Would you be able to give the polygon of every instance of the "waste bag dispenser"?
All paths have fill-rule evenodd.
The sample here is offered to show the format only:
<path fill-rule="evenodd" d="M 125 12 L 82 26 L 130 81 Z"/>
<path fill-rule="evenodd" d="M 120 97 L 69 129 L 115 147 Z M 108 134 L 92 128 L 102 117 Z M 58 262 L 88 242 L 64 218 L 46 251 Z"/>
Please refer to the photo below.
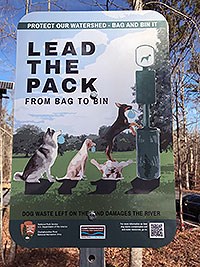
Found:
<path fill-rule="evenodd" d="M 150 125 L 150 105 L 156 104 L 156 98 L 155 75 L 155 71 L 150 69 L 149 66 L 153 65 L 154 61 L 154 48 L 148 45 L 144 45 L 136 48 L 136 63 L 144 69 L 136 71 L 136 102 L 143 105 L 143 128 L 137 129 L 136 144 L 136 151 L 137 159 L 136 163 L 137 167 L 137 177 L 143 179 L 147 180 L 158 179 L 160 176 L 160 130 L 157 128 L 152 128 Z"/>

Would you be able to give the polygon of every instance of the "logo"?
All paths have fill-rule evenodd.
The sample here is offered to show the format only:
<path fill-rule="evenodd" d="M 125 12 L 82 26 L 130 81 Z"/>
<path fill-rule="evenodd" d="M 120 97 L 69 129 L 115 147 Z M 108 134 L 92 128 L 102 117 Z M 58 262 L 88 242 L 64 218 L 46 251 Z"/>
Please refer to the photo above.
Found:
<path fill-rule="evenodd" d="M 105 225 L 81 225 L 80 228 L 80 239 L 105 239 L 106 237 L 106 230 Z"/>
<path fill-rule="evenodd" d="M 36 224 L 32 224 L 34 223 L 31 221 L 26 221 L 20 225 L 22 237 L 24 238 L 24 240 L 28 242 L 33 236 L 36 230 Z"/>

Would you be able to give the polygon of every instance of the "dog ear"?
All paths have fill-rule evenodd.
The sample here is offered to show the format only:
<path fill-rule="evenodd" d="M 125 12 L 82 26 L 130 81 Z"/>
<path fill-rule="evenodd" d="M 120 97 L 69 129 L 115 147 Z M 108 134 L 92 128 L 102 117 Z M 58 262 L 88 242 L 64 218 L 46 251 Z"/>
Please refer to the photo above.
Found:
<path fill-rule="evenodd" d="M 121 104 L 120 103 L 116 103 L 115 101 L 115 105 L 119 108 L 121 107 Z"/>
<path fill-rule="evenodd" d="M 88 141 L 88 143 L 87 143 L 90 148 L 92 147 L 92 143 L 93 143 L 91 139 L 87 139 Z"/>

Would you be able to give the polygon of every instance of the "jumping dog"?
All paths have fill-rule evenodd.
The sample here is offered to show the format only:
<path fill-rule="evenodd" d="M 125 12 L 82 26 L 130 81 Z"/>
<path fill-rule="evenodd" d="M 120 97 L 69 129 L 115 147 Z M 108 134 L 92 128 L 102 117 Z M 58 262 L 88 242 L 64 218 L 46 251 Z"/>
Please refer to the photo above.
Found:
<path fill-rule="evenodd" d="M 118 112 L 118 116 L 114 123 L 111 125 L 105 134 L 103 138 L 106 140 L 107 147 L 106 148 L 106 154 L 108 159 L 112 161 L 114 161 L 111 156 L 112 147 L 113 147 L 114 138 L 123 131 L 127 129 L 130 129 L 132 134 L 133 134 L 135 137 L 136 133 L 132 127 L 133 126 L 135 126 L 140 128 L 142 127 L 135 122 L 129 123 L 128 119 L 125 114 L 125 112 L 132 109 L 132 106 L 125 104 L 115 103 L 118 108 L 119 108 Z"/>

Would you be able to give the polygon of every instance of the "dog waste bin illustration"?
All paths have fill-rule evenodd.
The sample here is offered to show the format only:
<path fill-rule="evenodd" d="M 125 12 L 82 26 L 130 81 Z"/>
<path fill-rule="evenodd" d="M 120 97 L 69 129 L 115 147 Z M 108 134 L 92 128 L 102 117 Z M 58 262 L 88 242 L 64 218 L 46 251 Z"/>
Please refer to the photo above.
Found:
<path fill-rule="evenodd" d="M 160 144 L 159 140 L 160 138 L 160 133 L 159 129 L 155 128 L 145 127 L 137 130 L 137 139 L 136 143 L 137 149 L 136 147 L 137 153 L 137 177 L 148 180 L 157 179 L 160 177 L 160 150 L 159 152 Z"/>
<path fill-rule="evenodd" d="M 155 77 L 155 71 L 148 68 L 154 64 L 154 48 L 148 45 L 143 45 L 136 48 L 136 64 L 144 68 L 140 71 L 136 71 L 136 102 L 143 105 L 143 123 L 144 127 L 140 129 L 137 129 L 136 145 L 137 163 L 137 177 L 146 180 L 158 179 L 160 176 L 160 131 L 158 128 L 154 128 L 150 127 L 150 104 L 155 104 L 156 100 Z"/>

